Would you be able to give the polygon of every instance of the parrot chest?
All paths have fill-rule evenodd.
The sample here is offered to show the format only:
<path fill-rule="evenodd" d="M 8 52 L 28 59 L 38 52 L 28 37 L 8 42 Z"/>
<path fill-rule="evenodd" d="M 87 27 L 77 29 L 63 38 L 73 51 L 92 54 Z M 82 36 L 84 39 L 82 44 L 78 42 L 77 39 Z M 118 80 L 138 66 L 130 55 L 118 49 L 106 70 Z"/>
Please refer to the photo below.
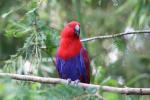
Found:
<path fill-rule="evenodd" d="M 77 55 L 80 55 L 80 50 L 81 52 L 82 45 L 80 41 L 81 40 L 73 40 L 67 39 L 69 40 L 65 39 L 62 39 L 61 42 L 60 47 L 58 49 L 58 55 L 62 58 L 66 60 L 74 58 L 76 58 Z"/>
<path fill-rule="evenodd" d="M 78 55 L 69 59 L 65 60 L 64 60 L 59 57 L 56 58 L 57 62 L 57 69 L 61 78 L 66 79 L 70 78 L 72 81 L 79 79 L 80 77 L 81 76 L 87 73 L 85 73 L 86 71 L 85 66 L 83 60 L 83 58 L 80 52 Z"/>

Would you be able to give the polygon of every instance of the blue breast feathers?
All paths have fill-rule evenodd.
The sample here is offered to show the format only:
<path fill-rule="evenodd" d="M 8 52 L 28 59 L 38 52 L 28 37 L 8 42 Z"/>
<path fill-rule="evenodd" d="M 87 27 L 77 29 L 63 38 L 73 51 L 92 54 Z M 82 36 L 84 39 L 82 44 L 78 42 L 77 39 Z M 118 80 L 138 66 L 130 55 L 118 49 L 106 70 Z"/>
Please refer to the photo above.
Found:
<path fill-rule="evenodd" d="M 64 79 L 71 79 L 73 81 L 77 80 L 78 78 L 81 82 L 80 78 L 82 77 L 85 83 L 87 80 L 87 76 L 86 69 L 82 53 L 82 49 L 81 49 L 79 54 L 74 57 L 67 60 L 63 60 L 62 58 L 57 55 L 56 56 L 56 67 L 60 77 Z"/>

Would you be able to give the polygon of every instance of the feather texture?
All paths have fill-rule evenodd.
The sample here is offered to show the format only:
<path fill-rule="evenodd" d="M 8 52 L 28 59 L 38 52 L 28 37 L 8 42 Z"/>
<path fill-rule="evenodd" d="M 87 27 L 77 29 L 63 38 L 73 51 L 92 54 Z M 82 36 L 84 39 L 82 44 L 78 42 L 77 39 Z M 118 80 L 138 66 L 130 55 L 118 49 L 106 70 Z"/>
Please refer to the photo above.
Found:
<path fill-rule="evenodd" d="M 58 56 L 60 55 L 56 55 L 56 67 L 58 71 L 60 77 L 64 79 L 68 79 L 69 78 L 73 81 L 79 79 L 81 82 L 88 83 L 90 82 L 90 66 L 89 59 L 87 53 L 87 51 L 83 48 L 81 48 L 80 53 L 74 57 L 71 58 L 67 60 L 65 60 L 60 57 Z"/>

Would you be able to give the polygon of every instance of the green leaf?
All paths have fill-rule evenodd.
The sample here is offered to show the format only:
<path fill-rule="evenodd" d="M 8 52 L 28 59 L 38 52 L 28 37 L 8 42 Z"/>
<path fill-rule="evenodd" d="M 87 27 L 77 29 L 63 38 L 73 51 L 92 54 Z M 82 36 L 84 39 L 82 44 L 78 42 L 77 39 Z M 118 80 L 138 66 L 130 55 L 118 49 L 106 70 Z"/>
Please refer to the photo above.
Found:
<path fill-rule="evenodd" d="M 27 15 L 28 15 L 35 12 L 37 9 L 38 8 L 33 8 L 33 9 L 28 11 L 26 14 Z"/>
<path fill-rule="evenodd" d="M 13 12 L 14 10 L 11 9 L 9 12 L 2 14 L 2 18 L 5 18 Z"/>
<path fill-rule="evenodd" d="M 56 49 L 56 46 L 53 40 L 52 39 L 52 35 L 51 34 L 53 33 L 49 32 L 46 34 L 46 38 L 45 42 L 47 49 L 47 53 L 51 55 L 54 49 L 55 47 Z"/>
<path fill-rule="evenodd" d="M 90 87 L 86 89 L 86 92 L 92 94 L 96 93 L 97 91 L 97 89 L 96 88 L 92 88 Z"/>
<path fill-rule="evenodd" d="M 126 43 L 124 39 L 122 38 L 115 38 L 113 42 L 116 47 L 121 51 L 124 52 L 126 49 Z"/>

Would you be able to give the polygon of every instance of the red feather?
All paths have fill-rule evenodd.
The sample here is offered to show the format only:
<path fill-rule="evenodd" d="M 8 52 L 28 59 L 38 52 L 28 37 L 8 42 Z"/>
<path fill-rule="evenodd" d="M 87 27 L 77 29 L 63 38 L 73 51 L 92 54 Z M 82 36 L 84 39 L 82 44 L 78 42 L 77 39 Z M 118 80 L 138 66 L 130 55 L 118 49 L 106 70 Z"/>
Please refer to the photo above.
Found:
<path fill-rule="evenodd" d="M 82 50 L 82 53 L 85 65 L 86 69 L 87 76 L 87 80 L 88 82 L 87 83 L 91 82 L 90 81 L 90 62 L 89 58 L 88 53 L 84 47 Z"/>
<path fill-rule="evenodd" d="M 73 57 L 79 53 L 81 48 L 82 48 L 82 44 L 81 44 L 79 36 L 78 36 L 75 34 L 73 33 L 75 33 L 74 30 L 75 25 L 78 25 L 76 24 L 80 25 L 78 22 L 74 21 L 71 22 L 66 25 L 61 33 L 61 36 L 60 45 L 58 49 L 58 55 L 64 59 L 66 60 Z"/>

